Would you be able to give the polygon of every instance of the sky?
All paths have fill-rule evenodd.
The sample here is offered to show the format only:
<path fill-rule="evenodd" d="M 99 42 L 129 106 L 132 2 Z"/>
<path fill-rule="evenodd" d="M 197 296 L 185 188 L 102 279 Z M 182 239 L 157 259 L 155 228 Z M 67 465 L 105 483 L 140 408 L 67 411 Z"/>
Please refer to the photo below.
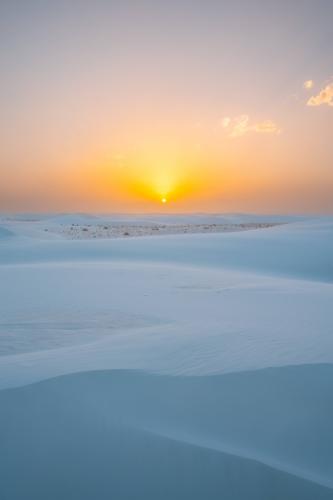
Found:
<path fill-rule="evenodd" d="M 333 105 L 332 0 L 167 0 L 0 0 L 0 211 L 5 212 L 162 212 L 333 213 Z"/>

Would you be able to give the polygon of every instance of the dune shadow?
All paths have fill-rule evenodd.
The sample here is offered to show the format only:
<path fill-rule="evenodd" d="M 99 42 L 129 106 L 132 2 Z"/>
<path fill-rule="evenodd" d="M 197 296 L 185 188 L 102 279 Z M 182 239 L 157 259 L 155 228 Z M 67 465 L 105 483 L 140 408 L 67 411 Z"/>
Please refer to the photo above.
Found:
<path fill-rule="evenodd" d="M 281 500 L 333 499 L 333 490 L 329 483 L 333 475 L 333 365 L 303 365 L 216 376 L 194 377 L 161 376 L 132 371 L 110 371 L 88 372 L 59 377 L 24 387 L 0 391 L 0 468 L 1 472 L 0 497 L 4 500 L 37 500 L 134 499 L 174 499 Z"/>

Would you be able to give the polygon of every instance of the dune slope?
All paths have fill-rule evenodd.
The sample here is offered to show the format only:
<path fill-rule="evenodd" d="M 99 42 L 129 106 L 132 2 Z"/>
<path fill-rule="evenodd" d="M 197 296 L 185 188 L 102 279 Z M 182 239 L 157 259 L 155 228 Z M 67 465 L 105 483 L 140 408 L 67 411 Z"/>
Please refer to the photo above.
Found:
<path fill-rule="evenodd" d="M 210 377 L 178 377 L 156 376 L 130 371 L 93 372 L 66 376 L 21 388 L 0 392 L 1 415 L 0 422 L 2 448 L 1 467 L 3 477 L 0 487 L 1 498 L 58 498 L 89 499 L 98 491 L 98 498 L 109 498 L 110 492 L 118 498 L 209 498 L 268 499 L 274 498 L 331 499 L 333 495 L 331 450 L 333 445 L 332 421 L 333 409 L 333 367 L 328 365 L 279 368 Z"/>

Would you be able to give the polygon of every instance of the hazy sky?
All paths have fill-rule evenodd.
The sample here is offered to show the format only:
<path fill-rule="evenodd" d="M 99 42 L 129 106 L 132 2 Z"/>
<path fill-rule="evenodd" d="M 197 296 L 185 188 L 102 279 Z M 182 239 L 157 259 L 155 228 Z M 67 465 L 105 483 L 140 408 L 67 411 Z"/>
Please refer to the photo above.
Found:
<path fill-rule="evenodd" d="M 333 212 L 333 0 L 76 0 L 0 0 L 0 211 L 181 211 Z"/>

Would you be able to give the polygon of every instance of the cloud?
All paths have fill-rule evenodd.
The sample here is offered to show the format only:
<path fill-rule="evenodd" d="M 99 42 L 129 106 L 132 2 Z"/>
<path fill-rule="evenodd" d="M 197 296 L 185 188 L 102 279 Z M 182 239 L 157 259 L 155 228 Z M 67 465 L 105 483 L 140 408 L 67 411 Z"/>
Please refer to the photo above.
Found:
<path fill-rule="evenodd" d="M 249 116 L 247 115 L 242 115 L 240 116 L 235 118 L 233 121 L 229 135 L 231 137 L 240 137 L 246 134 L 249 130 Z"/>
<path fill-rule="evenodd" d="M 258 124 L 253 125 L 251 129 L 259 133 L 270 133 L 277 134 L 281 132 L 281 131 L 278 127 L 273 121 L 269 120 L 265 120 L 265 121 L 257 123 Z"/>
<path fill-rule="evenodd" d="M 329 106 L 333 106 L 333 82 L 329 84 L 324 88 L 316 95 L 311 97 L 307 102 L 308 107 L 309 106 L 319 106 L 323 104 L 327 104 Z"/>
<path fill-rule="evenodd" d="M 223 128 L 227 128 L 229 125 L 231 121 L 232 120 L 228 117 L 226 117 L 221 120 L 221 124 Z"/>
<path fill-rule="evenodd" d="M 232 120 L 229 118 L 224 118 L 221 122 L 223 127 L 227 129 L 229 137 L 234 138 L 241 137 L 250 132 L 269 134 L 277 134 L 281 132 L 279 128 L 273 121 L 269 120 L 264 121 L 251 124 L 249 116 L 244 114 L 235 118 Z"/>
<path fill-rule="evenodd" d="M 304 89 L 312 89 L 314 86 L 314 81 L 312 80 L 309 80 L 305 81 L 303 85 Z"/>

